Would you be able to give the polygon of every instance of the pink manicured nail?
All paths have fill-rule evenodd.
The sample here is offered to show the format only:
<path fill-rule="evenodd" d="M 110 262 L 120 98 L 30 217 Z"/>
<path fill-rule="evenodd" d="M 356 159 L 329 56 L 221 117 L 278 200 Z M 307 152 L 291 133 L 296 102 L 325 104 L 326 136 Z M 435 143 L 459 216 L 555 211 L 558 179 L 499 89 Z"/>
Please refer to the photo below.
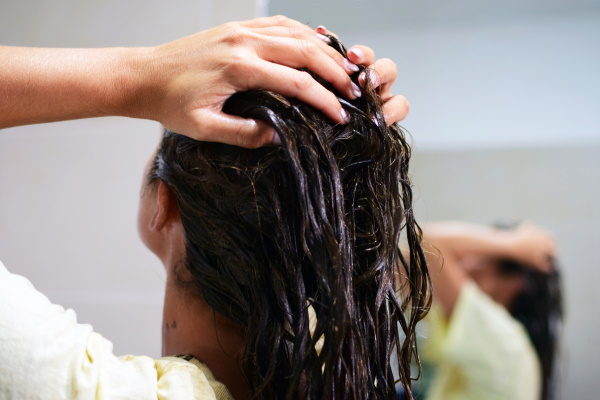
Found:
<path fill-rule="evenodd" d="M 353 94 L 357 97 L 361 97 L 362 93 L 362 92 L 358 86 L 353 82 L 351 82 Z"/>
<path fill-rule="evenodd" d="M 332 43 L 331 42 L 331 39 L 326 36 L 319 33 L 316 33 L 316 36 L 324 42 L 328 44 Z"/>
<path fill-rule="evenodd" d="M 365 70 L 359 74 L 358 81 L 361 86 L 364 87 L 366 78 L 366 74 L 369 74 L 369 80 L 371 87 L 375 88 L 379 86 L 379 77 L 373 70 L 367 69 Z"/>
<path fill-rule="evenodd" d="M 349 123 L 350 122 L 350 118 L 347 112 L 346 112 L 342 107 L 340 116 L 341 114 L 342 119 L 345 123 Z"/>
<path fill-rule="evenodd" d="M 359 71 L 359 67 L 351 62 L 346 58 L 344 58 L 343 61 L 345 67 L 349 70 L 353 72 L 357 72 Z"/>
<path fill-rule="evenodd" d="M 361 86 L 364 86 L 365 76 L 366 72 L 364 71 L 359 74 L 358 81 Z"/>
<path fill-rule="evenodd" d="M 379 78 L 377 74 L 372 70 L 368 69 L 367 72 L 369 75 L 369 79 L 373 88 L 375 88 L 379 86 Z"/>
<path fill-rule="evenodd" d="M 326 34 L 327 32 L 327 30 L 325 26 L 321 25 L 319 25 L 318 27 L 317 25 L 316 31 L 319 33 Z"/>
<path fill-rule="evenodd" d="M 362 60 L 364 56 L 364 55 L 363 51 L 358 48 L 352 48 L 347 52 L 353 54 L 357 59 Z"/>

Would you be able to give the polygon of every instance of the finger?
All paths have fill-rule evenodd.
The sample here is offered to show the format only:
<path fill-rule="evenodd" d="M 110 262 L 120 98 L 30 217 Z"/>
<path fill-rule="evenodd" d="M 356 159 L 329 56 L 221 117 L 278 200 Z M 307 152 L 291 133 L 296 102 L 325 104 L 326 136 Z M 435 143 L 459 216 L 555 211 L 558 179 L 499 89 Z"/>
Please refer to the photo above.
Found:
<path fill-rule="evenodd" d="M 325 26 L 321 25 L 320 25 L 314 30 L 318 33 L 324 35 L 329 35 L 334 36 L 334 37 L 339 39 L 339 36 L 335 33 L 331 31 L 328 30 Z"/>
<path fill-rule="evenodd" d="M 390 90 L 397 77 L 397 66 L 391 59 L 381 59 L 378 60 L 366 70 L 360 73 L 358 80 L 359 84 L 364 87 L 366 76 L 369 73 L 369 80 L 373 88 L 379 88 L 378 92 L 385 98 L 391 96 Z"/>
<path fill-rule="evenodd" d="M 276 15 L 278 16 L 263 17 L 241 22 L 239 24 L 246 27 L 251 28 L 260 28 L 278 26 L 282 26 L 287 27 L 296 28 L 308 31 L 313 32 L 311 28 L 307 25 L 290 18 L 286 17 L 282 15 Z"/>
<path fill-rule="evenodd" d="M 302 49 L 299 45 L 300 42 L 305 41 L 311 42 L 318 49 L 335 61 L 339 66 L 343 68 L 346 74 L 352 74 L 359 71 L 359 67 L 345 58 L 336 50 L 327 44 L 323 39 L 318 37 L 313 31 L 309 30 L 308 35 L 304 30 L 300 30 L 295 28 L 281 27 L 269 27 L 265 28 L 254 29 L 254 33 L 262 35 L 254 38 L 259 42 L 268 40 L 272 37 L 295 39 L 297 43 L 291 43 L 294 47 L 285 48 L 286 52 L 298 50 Z"/>
<path fill-rule="evenodd" d="M 397 95 L 392 97 L 383 104 L 383 109 L 385 120 L 388 125 L 391 125 L 404 119 L 407 115 L 411 106 L 405 97 L 401 95 Z"/>
<path fill-rule="evenodd" d="M 369 47 L 361 45 L 352 46 L 348 51 L 347 55 L 350 61 L 356 64 L 361 64 L 368 67 L 374 63 L 375 59 L 374 51 Z"/>
<path fill-rule="evenodd" d="M 341 93 L 350 100 L 360 96 L 361 92 L 358 86 L 352 82 L 348 74 L 334 59 L 324 52 L 319 49 L 312 41 L 293 39 L 285 37 L 276 37 L 266 38 L 262 42 L 261 48 L 257 50 L 257 55 L 264 60 L 294 68 L 305 68 L 310 70 L 329 82 Z"/>
<path fill-rule="evenodd" d="M 380 85 L 385 86 L 389 89 L 395 81 L 397 77 L 397 67 L 396 63 L 391 60 L 392 59 L 384 58 L 378 60 L 368 68 L 371 70 L 376 71 L 378 76 Z M 383 87 L 381 91 L 385 90 Z"/>
<path fill-rule="evenodd" d="M 349 118 L 341 106 L 335 95 L 317 82 L 309 73 L 273 63 L 260 60 L 251 65 L 247 65 L 247 71 L 252 74 L 251 84 L 245 89 L 263 89 L 273 91 L 287 97 L 293 97 L 321 111 L 331 119 L 336 122 L 341 123 L 346 123 Z"/>
<path fill-rule="evenodd" d="M 229 115 L 219 111 L 203 109 L 199 109 L 194 112 L 192 117 L 195 122 L 194 132 L 185 132 L 186 135 L 193 137 L 199 140 L 224 143 L 252 149 L 256 148 L 280 143 L 278 135 L 273 127 L 264 121 L 244 118 L 237 116 Z"/>

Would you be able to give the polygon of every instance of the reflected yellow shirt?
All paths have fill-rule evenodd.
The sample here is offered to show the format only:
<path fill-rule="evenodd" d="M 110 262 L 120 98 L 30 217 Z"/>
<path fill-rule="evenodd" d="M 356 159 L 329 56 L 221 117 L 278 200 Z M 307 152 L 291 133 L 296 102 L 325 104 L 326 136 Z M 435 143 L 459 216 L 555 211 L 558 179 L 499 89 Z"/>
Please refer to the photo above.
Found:
<path fill-rule="evenodd" d="M 118 357 L 113 354 L 112 343 L 93 331 L 90 325 L 78 324 L 74 312 L 53 304 L 24 277 L 9 273 L 0 262 L 0 399 L 54 400 L 73 399 L 122 400 L 129 399 L 134 400 L 229 400 L 233 399 L 226 387 L 216 380 L 207 366 L 195 360 L 188 361 L 174 357 L 155 359 L 142 356 L 128 356 Z"/>
<path fill-rule="evenodd" d="M 523 326 L 517 321 L 500 305 L 496 303 L 480 290 L 474 282 L 467 282 L 462 289 L 449 322 L 445 320 L 442 310 L 435 305 L 425 320 L 425 340 L 421 348 L 424 361 L 435 365 L 435 374 L 428 389 L 426 400 L 540 400 L 541 392 L 541 371 L 536 353 Z"/>

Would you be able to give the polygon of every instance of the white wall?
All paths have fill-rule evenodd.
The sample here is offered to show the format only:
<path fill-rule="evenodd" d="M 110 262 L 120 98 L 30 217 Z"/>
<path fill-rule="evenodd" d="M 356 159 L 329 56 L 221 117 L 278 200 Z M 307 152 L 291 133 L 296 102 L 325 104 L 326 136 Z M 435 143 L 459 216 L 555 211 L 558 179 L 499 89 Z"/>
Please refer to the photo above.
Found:
<path fill-rule="evenodd" d="M 105 118 L 12 128 L 0 132 L 0 260 L 13 272 L 25 275 L 54 302 L 76 310 L 79 320 L 93 325 L 95 329 L 114 342 L 116 354 L 142 354 L 159 357 L 164 274 L 161 263 L 138 241 L 136 229 L 137 204 L 144 165 L 160 138 L 160 126 L 154 122 L 116 118 Z M 211 1 L 176 0 L 172 1 L 147 0 L 109 1 L 22 0 L 0 3 L 0 45 L 76 47 L 127 46 L 156 45 L 225 22 L 227 15 L 234 19 L 253 18 L 262 3 L 248 0 Z"/>
<path fill-rule="evenodd" d="M 340 32 L 346 43 L 366 43 L 372 45 L 379 56 L 392 58 L 398 63 L 399 77 L 395 87 L 396 92 L 405 94 L 411 103 L 411 112 L 404 124 L 409 130 L 414 131 L 417 148 L 454 148 L 567 145 L 600 144 L 600 134 L 596 122 L 600 84 L 598 73 L 600 69 L 600 11 L 577 15 L 541 17 L 470 25 L 457 24 L 399 29 L 395 31 L 367 30 Z"/>

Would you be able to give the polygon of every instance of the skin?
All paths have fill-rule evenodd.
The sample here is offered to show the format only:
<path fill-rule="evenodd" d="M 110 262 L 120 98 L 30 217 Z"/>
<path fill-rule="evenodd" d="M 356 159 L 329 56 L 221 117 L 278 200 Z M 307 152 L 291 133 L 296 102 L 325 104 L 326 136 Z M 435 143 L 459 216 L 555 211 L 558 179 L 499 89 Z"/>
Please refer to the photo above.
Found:
<path fill-rule="evenodd" d="M 463 285 L 469 279 L 474 280 L 483 291 L 501 305 L 508 307 L 522 288 L 523 282 L 518 277 L 502 275 L 499 270 L 498 259 L 511 259 L 536 270 L 547 273 L 552 269 L 551 259 L 555 256 L 556 248 L 553 238 L 547 231 L 530 223 L 523 223 L 513 230 L 499 230 L 489 227 L 459 222 L 446 222 L 427 225 L 423 230 L 424 249 L 426 250 L 434 292 L 434 300 L 440 304 L 446 316 L 449 320 Z"/>
<path fill-rule="evenodd" d="M 380 85 L 387 122 L 391 124 L 405 118 L 409 105 L 402 96 L 392 96 L 388 89 L 396 78 L 396 65 L 389 59 L 374 61 L 373 51 L 363 45 L 350 48 L 349 59 L 345 59 L 325 43 L 322 36 L 305 25 L 282 16 L 225 24 L 160 46 L 143 48 L 66 49 L 26 48 L 0 46 L 0 82 L 0 128 L 37 123 L 103 116 L 122 116 L 155 120 L 171 130 L 199 140 L 215 141 L 252 148 L 273 144 L 276 137 L 273 128 L 262 122 L 224 114 L 221 110 L 224 103 L 233 93 L 258 88 L 271 90 L 289 97 L 295 97 L 321 110 L 335 122 L 345 123 L 344 113 L 336 97 L 299 68 L 307 68 L 333 84 L 340 93 L 350 99 L 360 95 L 361 89 L 352 85 L 349 75 L 356 71 L 356 64 L 370 65 Z"/>
<path fill-rule="evenodd" d="M 240 359 L 245 339 L 243 332 L 226 318 L 212 309 L 198 294 L 180 283 L 193 280 L 182 264 L 185 250 L 184 243 L 184 233 L 176 200 L 168 186 L 162 182 L 143 185 L 138 217 L 138 230 L 143 243 L 163 261 L 167 275 L 163 310 L 162 353 L 164 357 L 180 354 L 192 354 L 208 366 L 218 380 L 226 385 L 236 399 L 248 399 L 249 395 L 240 364 Z"/>

